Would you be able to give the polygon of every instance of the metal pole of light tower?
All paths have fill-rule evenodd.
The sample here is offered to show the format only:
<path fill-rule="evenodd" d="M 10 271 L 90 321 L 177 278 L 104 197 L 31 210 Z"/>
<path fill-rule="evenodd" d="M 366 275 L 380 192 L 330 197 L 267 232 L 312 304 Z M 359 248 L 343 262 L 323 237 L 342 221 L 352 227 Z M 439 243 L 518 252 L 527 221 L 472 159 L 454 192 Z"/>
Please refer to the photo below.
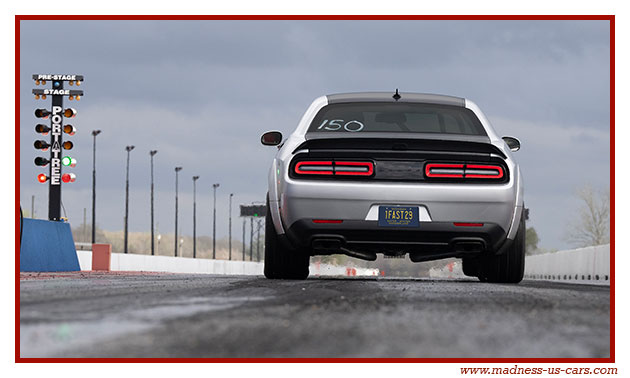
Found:
<path fill-rule="evenodd" d="M 253 225 L 253 217 L 250 217 L 250 261 L 254 260 L 253 259 L 253 232 L 254 234 Z"/>
<path fill-rule="evenodd" d="M 35 197 L 36 196 L 32 195 L 31 206 L 31 218 L 34 219 L 35 219 L 35 214 L 34 203 Z"/>
<path fill-rule="evenodd" d="M 102 130 L 92 130 L 93 142 L 93 169 L 92 192 L 92 224 L 91 241 L 93 245 L 95 242 L 95 200 L 96 198 L 95 191 L 96 183 L 95 185 L 96 177 L 96 172 L 95 168 L 96 168 L 95 162 L 96 154 L 96 136 L 100 134 Z"/>
<path fill-rule="evenodd" d="M 174 256 L 177 257 L 178 243 L 178 232 L 177 234 L 178 226 L 178 172 L 182 170 L 182 167 L 175 167 L 176 178 L 175 183 L 175 228 L 174 249 Z"/>
<path fill-rule="evenodd" d="M 243 226 L 242 249 L 242 261 L 245 261 L 246 251 L 246 220 L 247 219 L 243 218 Z"/>
<path fill-rule="evenodd" d="M 232 206 L 232 201 L 233 193 L 230 193 L 229 200 L 229 260 L 231 260 L 232 256 Z"/>
<path fill-rule="evenodd" d="M 262 226 L 261 224 L 261 220 L 257 220 L 257 261 L 260 261 L 260 231 Z"/>
<path fill-rule="evenodd" d="M 213 206 L 213 259 L 217 258 L 216 257 L 216 189 L 221 185 L 218 183 L 214 183 L 216 184 L 213 184 L 214 193 Z"/>
<path fill-rule="evenodd" d="M 150 187 L 151 193 L 150 197 L 151 205 L 151 255 L 155 255 L 154 234 L 154 178 L 153 159 L 154 155 L 159 151 L 156 150 L 149 150 L 150 158 L 150 165 L 151 173 L 150 171 L 151 181 Z"/>
<path fill-rule="evenodd" d="M 196 258 L 196 182 L 199 178 L 201 176 L 194 176 L 192 177 L 193 183 L 193 258 Z"/>
<path fill-rule="evenodd" d="M 136 146 L 131 145 L 125 147 L 127 153 L 126 176 L 126 196 L 125 203 L 124 236 L 124 253 L 128 253 L 128 219 L 129 197 L 129 169 L 130 153 Z"/>

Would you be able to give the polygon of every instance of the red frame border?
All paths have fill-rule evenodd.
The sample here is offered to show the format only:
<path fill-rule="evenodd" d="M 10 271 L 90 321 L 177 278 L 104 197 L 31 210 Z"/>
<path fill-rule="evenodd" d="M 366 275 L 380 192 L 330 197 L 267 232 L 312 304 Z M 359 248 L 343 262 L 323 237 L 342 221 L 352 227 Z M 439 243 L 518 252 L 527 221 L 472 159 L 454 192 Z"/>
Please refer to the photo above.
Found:
<path fill-rule="evenodd" d="M 509 363 L 517 362 L 524 363 L 615 363 L 615 170 L 615 15 L 358 15 L 197 15 L 15 15 L 15 22 L 15 148 L 15 201 L 16 217 L 15 240 L 15 359 L 17 363 L 33 362 L 40 363 L 65 363 L 69 362 L 90 363 L 139 363 L 207 362 L 230 363 L 240 362 L 253 363 L 274 363 L 281 362 L 304 363 L 346 363 L 350 362 L 369 363 Z M 611 240 L 610 311 L 610 357 L 606 358 L 24 358 L 20 357 L 20 228 L 20 199 L 19 195 L 20 183 L 20 63 L 20 22 L 26 20 L 501 20 L 592 20 L 609 21 L 610 25 L 610 193 L 610 236 Z"/>

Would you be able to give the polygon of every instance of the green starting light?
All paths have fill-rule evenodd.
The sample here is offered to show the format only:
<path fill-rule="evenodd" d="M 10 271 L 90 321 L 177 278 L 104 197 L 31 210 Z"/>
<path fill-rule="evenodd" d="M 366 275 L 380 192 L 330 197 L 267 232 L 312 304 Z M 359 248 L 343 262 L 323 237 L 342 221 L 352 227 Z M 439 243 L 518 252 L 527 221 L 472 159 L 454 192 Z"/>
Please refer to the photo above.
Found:
<path fill-rule="evenodd" d="M 68 166 L 72 167 L 76 166 L 77 160 L 69 156 L 66 156 L 61 159 L 62 166 Z"/>
<path fill-rule="evenodd" d="M 258 214 L 256 213 L 254 213 L 254 217 L 258 217 Z"/>

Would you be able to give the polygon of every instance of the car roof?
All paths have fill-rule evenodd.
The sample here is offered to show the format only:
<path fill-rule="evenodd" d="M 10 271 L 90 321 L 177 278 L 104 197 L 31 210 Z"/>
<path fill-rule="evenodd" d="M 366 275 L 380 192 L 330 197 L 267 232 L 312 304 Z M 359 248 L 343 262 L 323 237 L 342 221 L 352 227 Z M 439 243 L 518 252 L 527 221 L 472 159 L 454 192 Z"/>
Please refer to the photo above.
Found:
<path fill-rule="evenodd" d="M 465 98 L 435 94 L 420 93 L 392 92 L 367 92 L 345 93 L 327 95 L 328 104 L 359 102 L 390 102 L 394 103 L 398 102 L 413 103 L 424 103 L 448 105 L 465 107 Z M 395 98 L 395 93 L 399 93 L 400 97 L 397 101 Z"/>

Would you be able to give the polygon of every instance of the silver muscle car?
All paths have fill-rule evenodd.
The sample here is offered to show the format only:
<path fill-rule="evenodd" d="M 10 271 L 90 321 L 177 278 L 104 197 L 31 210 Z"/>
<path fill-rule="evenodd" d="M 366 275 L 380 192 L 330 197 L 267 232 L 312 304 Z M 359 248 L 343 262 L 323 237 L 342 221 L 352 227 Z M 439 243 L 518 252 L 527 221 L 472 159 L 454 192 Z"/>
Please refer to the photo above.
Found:
<path fill-rule="evenodd" d="M 369 92 L 327 95 L 317 98 L 306 111 L 295 131 L 284 140 L 280 131 L 270 131 L 263 134 L 261 143 L 279 147 L 269 173 L 268 205 L 265 239 L 265 276 L 274 279 L 305 279 L 309 273 L 309 257 L 316 255 L 343 254 L 366 260 L 375 260 L 378 254 L 397 256 L 408 254 L 411 261 L 419 262 L 452 257 L 462 258 L 464 274 L 490 282 L 517 283 L 523 279 L 525 229 L 523 213 L 523 178 L 511 152 L 520 149 L 520 142 L 514 137 L 499 137 L 479 108 L 468 99 L 434 94 L 402 93 L 397 92 Z"/>

